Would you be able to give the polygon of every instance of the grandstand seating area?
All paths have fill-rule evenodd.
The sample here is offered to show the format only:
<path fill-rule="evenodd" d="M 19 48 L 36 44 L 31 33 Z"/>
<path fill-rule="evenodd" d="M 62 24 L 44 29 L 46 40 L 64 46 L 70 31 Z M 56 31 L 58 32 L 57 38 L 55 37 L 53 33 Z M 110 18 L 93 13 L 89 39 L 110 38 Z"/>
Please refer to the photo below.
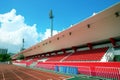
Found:
<path fill-rule="evenodd" d="M 99 48 L 90 50 L 78 51 L 71 54 L 72 53 L 67 53 L 59 54 L 51 56 L 41 57 L 42 58 L 37 58 L 22 60 L 18 62 L 19 61 L 15 61 L 14 63 L 23 64 L 27 66 L 28 68 L 32 63 L 36 62 L 36 65 L 35 63 L 34 67 L 39 68 L 43 68 L 49 70 L 53 70 L 66 73 L 72 72 L 73 75 L 75 70 L 77 67 L 77 72 L 74 73 L 79 74 L 83 74 L 91 76 L 98 76 L 107 78 L 111 78 L 120 79 L 119 68 L 120 70 L 120 63 L 118 62 L 100 62 L 101 59 L 108 49 L 108 47 L 103 47 L 105 48 Z M 47 60 L 43 62 L 44 61 L 38 61 L 43 59 L 45 58 Z M 62 59 L 62 63 L 61 61 Z"/>
<path fill-rule="evenodd" d="M 103 48 L 100 48 L 91 50 L 87 50 L 75 52 L 71 54 L 71 53 L 57 54 L 57 55 L 40 58 L 38 58 L 28 59 L 15 62 L 18 63 L 22 63 L 28 65 L 26 66 L 30 66 L 33 62 L 38 62 L 36 61 L 46 58 L 48 59 L 44 62 L 46 62 L 53 61 L 51 62 L 57 61 L 61 61 L 63 58 L 63 62 L 66 61 L 100 61 L 101 59 L 108 49 L 107 47 Z"/>
<path fill-rule="evenodd" d="M 64 60 L 67 61 L 100 61 L 103 56 L 107 50 L 109 48 L 97 48 L 99 49 L 87 50 L 81 51 L 73 53 L 73 54 L 66 59 Z"/>
<path fill-rule="evenodd" d="M 14 63 L 19 64 L 24 64 L 26 66 L 30 66 L 33 62 L 37 62 L 38 58 L 33 58 L 35 59 L 27 59 L 18 61 L 14 61 Z"/>
<path fill-rule="evenodd" d="M 65 57 L 69 55 L 69 53 L 64 53 L 66 54 L 60 54 L 48 57 L 48 60 L 46 61 L 59 61 Z"/>
<path fill-rule="evenodd" d="M 55 70 L 55 69 L 58 65 L 58 71 L 61 72 L 61 68 L 61 66 L 65 68 L 63 70 L 62 73 L 63 72 L 67 73 L 68 68 L 70 67 L 77 67 L 78 71 L 79 74 L 83 74 L 91 76 L 98 76 L 106 78 L 112 78 L 120 80 L 120 75 L 119 71 L 120 67 L 120 63 L 118 62 L 61 62 L 63 63 L 57 62 L 49 62 L 41 63 L 41 62 L 37 64 L 36 67 L 38 68 L 42 68 L 50 70 Z M 66 67 L 67 67 L 68 67 L 67 70 Z M 72 70 L 71 68 L 70 71 Z"/>
<path fill-rule="evenodd" d="M 100 61 L 101 59 L 108 49 L 108 47 L 104 47 L 106 48 L 101 48 L 89 50 L 79 51 L 75 52 L 71 54 L 71 53 L 58 54 L 56 55 L 46 57 L 49 58 L 45 61 L 49 62 L 47 61 L 62 61 L 60 60 L 67 61 Z"/>

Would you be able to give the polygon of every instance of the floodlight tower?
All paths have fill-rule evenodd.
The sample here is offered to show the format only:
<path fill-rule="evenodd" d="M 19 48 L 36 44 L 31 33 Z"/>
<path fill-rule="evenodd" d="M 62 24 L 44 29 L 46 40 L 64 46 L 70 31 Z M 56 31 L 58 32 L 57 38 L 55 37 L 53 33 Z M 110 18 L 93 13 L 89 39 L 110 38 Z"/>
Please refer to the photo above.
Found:
<path fill-rule="evenodd" d="M 22 43 L 22 49 L 24 49 L 24 37 L 22 41 L 23 45 Z"/>
<path fill-rule="evenodd" d="M 52 10 L 50 10 L 49 17 L 51 21 L 51 38 L 53 35 L 53 20 L 54 16 L 53 15 Z"/>
<path fill-rule="evenodd" d="M 22 44 L 21 51 L 25 50 L 24 49 L 24 37 L 22 40 Z"/>

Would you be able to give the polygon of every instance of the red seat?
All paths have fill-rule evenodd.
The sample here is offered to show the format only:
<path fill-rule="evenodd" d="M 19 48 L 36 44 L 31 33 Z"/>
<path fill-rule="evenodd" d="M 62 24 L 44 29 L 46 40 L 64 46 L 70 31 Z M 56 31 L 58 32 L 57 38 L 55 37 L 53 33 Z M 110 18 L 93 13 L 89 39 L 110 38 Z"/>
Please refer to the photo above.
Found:
<path fill-rule="evenodd" d="M 74 53 L 66 59 L 64 60 L 67 61 L 100 61 L 103 56 L 107 50 L 109 48 L 100 48 L 98 49 L 88 50 L 76 52 Z"/>

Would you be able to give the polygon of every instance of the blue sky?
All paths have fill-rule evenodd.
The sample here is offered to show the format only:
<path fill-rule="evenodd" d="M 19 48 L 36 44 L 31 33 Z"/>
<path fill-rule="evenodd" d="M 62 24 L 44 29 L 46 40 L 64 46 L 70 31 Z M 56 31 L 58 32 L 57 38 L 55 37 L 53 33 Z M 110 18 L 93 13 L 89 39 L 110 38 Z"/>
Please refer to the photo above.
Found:
<path fill-rule="evenodd" d="M 25 17 L 25 20 L 26 24 L 32 25 L 33 24 L 37 24 L 37 31 L 42 33 L 47 29 L 45 28 L 50 28 L 50 22 L 48 14 L 51 8 L 53 10 L 54 18 L 54 29 L 60 31 L 67 28 L 72 24 L 73 24 L 77 23 L 86 18 L 90 16 L 95 12 L 97 13 L 98 12 L 105 9 L 106 8 L 118 2 L 120 2 L 120 0 L 1 0 L 0 3 L 0 13 L 4 13 L 10 11 L 12 9 L 16 9 L 18 15 L 19 14 L 20 14 Z"/>
<path fill-rule="evenodd" d="M 54 34 L 58 33 L 58 32 L 66 29 L 70 27 L 70 25 L 75 24 L 89 17 L 94 13 L 97 13 L 119 2 L 120 2 L 120 0 L 1 0 L 0 3 L 0 45 L 1 43 L 0 48 L 8 48 L 10 52 L 18 52 L 20 49 L 22 45 L 22 39 L 25 38 L 25 48 L 27 48 L 35 44 L 48 37 L 49 37 L 50 29 L 50 25 L 49 12 L 52 8 L 53 12 L 54 18 Z"/>

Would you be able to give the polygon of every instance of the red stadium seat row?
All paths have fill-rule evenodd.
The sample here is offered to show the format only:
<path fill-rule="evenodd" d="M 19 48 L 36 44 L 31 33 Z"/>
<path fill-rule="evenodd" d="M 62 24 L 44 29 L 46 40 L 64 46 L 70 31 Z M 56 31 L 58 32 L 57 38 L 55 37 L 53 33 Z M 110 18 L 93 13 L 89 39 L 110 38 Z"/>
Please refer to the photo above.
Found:
<path fill-rule="evenodd" d="M 109 48 L 98 48 L 100 49 L 96 49 L 90 50 L 80 51 L 76 52 L 69 56 L 68 55 L 70 54 L 68 53 L 62 54 L 58 54 L 53 56 L 49 56 L 46 58 L 48 58 L 47 62 L 52 61 L 59 61 L 63 59 L 64 57 L 68 56 L 67 58 L 62 61 L 100 61 L 103 56 L 107 50 Z"/>
<path fill-rule="evenodd" d="M 38 67 L 43 68 L 51 70 L 54 70 L 55 68 L 55 66 L 66 66 L 77 67 L 78 69 L 79 74 L 83 74 L 92 76 L 96 76 L 108 78 L 112 78 L 120 80 L 120 72 L 119 74 L 120 66 L 120 62 L 43 62 L 45 63 L 40 62 L 35 66 Z"/>
<path fill-rule="evenodd" d="M 95 76 L 98 76 L 107 78 L 111 78 L 120 79 L 120 75 L 119 70 L 120 68 L 108 67 L 96 67 L 95 69 L 96 73 Z"/>
<path fill-rule="evenodd" d="M 59 61 L 65 57 L 66 56 L 70 54 L 65 53 L 67 54 L 59 54 L 54 56 L 48 57 L 48 60 L 46 61 Z"/>
<path fill-rule="evenodd" d="M 27 59 L 27 60 L 16 61 L 13 63 L 17 63 L 26 64 L 26 66 L 30 66 L 32 63 L 37 61 L 38 59 L 39 58 L 35 58 L 30 60 Z"/>
<path fill-rule="evenodd" d="M 107 50 L 109 48 L 100 48 L 98 49 L 88 50 L 76 52 L 74 53 L 66 59 L 63 61 L 100 61 L 103 56 Z"/>
<path fill-rule="evenodd" d="M 40 68 L 42 68 L 50 70 L 54 70 L 54 65 L 52 64 L 47 64 L 39 62 L 35 67 Z"/>

